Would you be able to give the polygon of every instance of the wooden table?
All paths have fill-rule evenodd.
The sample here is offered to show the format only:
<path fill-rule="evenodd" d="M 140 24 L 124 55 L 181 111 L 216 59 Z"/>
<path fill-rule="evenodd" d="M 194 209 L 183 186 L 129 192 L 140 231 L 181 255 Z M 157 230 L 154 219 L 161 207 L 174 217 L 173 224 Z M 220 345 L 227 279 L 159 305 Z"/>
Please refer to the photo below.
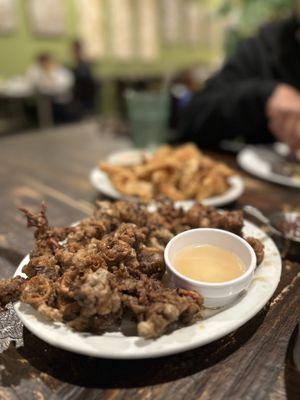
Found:
<path fill-rule="evenodd" d="M 285 262 L 281 282 L 275 296 L 258 315 L 240 329 L 224 338 L 201 348 L 178 355 L 157 359 L 134 361 L 119 361 L 88 358 L 57 349 L 39 340 L 20 324 L 12 309 L 0 318 L 0 399 L 42 400 L 71 399 L 152 399 L 210 399 L 282 399 L 299 397 L 299 373 L 295 370 L 292 360 L 293 342 L 296 336 L 295 329 L 300 317 L 300 265 Z M 89 172 L 99 159 L 112 151 L 130 146 L 126 139 L 100 132 L 96 124 L 90 123 L 47 132 L 14 136 L 0 140 L 0 181 L 1 193 L 0 236 L 1 278 L 10 277 L 21 259 L 31 248 L 33 241 L 32 232 L 25 228 L 24 218 L 15 209 L 20 206 L 38 208 L 42 199 L 47 201 L 49 218 L 54 225 L 67 225 L 89 213 L 97 194 L 89 182 Z M 247 203 L 257 206 L 267 213 L 282 208 L 283 204 L 299 207 L 299 192 L 262 182 L 245 175 L 247 191 L 234 206 L 239 207 Z M 235 163 L 232 157 L 226 156 L 227 162 Z"/>

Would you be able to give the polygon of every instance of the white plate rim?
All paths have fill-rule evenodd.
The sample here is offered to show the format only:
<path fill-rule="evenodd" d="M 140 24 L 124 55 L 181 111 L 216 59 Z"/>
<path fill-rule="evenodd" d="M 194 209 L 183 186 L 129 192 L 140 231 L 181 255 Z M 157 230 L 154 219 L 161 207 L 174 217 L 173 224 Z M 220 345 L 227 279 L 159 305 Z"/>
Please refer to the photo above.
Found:
<path fill-rule="evenodd" d="M 258 168 L 255 159 L 257 160 L 267 168 L 268 168 L 269 164 L 265 161 L 257 156 L 255 152 L 255 146 L 247 146 L 239 152 L 237 156 L 237 161 L 240 167 L 250 174 L 261 179 L 274 183 L 285 186 L 295 188 L 300 188 L 300 181 L 293 180 L 292 178 L 287 177 L 276 174 L 270 171 L 266 172 L 262 169 Z M 247 159 L 252 156 L 253 161 L 251 162 Z"/>
<path fill-rule="evenodd" d="M 244 190 L 244 181 L 239 175 L 235 175 L 228 178 L 229 183 L 230 187 L 226 192 L 221 195 L 216 196 L 204 199 L 201 203 L 206 206 L 220 207 L 231 203 L 239 198 L 243 194 Z M 128 200 L 138 202 L 138 198 L 126 196 L 117 191 L 112 185 L 108 176 L 105 172 L 101 171 L 98 167 L 94 167 L 90 173 L 90 180 L 93 186 L 101 193 L 107 196 L 116 200 Z M 179 201 L 175 202 L 175 205 L 185 207 L 183 208 L 189 207 L 197 201 L 195 200 L 187 200 L 185 201 Z"/>
<path fill-rule="evenodd" d="M 204 320 L 199 321 L 193 325 L 176 330 L 169 335 L 165 335 L 158 339 L 146 341 L 137 337 L 114 336 L 110 334 L 100 335 L 87 335 L 73 331 L 64 324 L 49 322 L 40 316 L 38 312 L 28 305 L 18 302 L 14 306 L 18 316 L 26 328 L 42 340 L 56 347 L 73 352 L 89 356 L 113 359 L 139 359 L 159 357 L 175 354 L 197 348 L 221 338 L 241 327 L 261 310 L 273 295 L 280 280 L 282 264 L 279 252 L 273 241 L 260 229 L 245 220 L 246 235 L 252 235 L 263 240 L 266 246 L 266 255 L 264 261 L 256 270 L 254 279 L 246 293 L 230 307 Z M 23 267 L 29 261 L 29 254 L 22 261 L 16 271 L 14 276 L 19 275 Z M 118 346 L 107 346 L 110 341 L 116 344 L 121 343 L 121 347 L 128 349 L 121 352 Z M 188 338 L 176 345 L 176 339 L 183 337 Z M 241 312 L 241 318 L 236 318 L 237 312 Z M 261 298 L 257 302 L 257 297 L 261 290 Z M 59 340 L 55 337 L 59 333 Z M 254 305 L 250 306 L 254 300 Z M 197 337 L 193 336 L 196 332 Z M 221 327 L 223 322 L 225 326 Z M 95 347 L 95 339 L 97 344 Z"/>

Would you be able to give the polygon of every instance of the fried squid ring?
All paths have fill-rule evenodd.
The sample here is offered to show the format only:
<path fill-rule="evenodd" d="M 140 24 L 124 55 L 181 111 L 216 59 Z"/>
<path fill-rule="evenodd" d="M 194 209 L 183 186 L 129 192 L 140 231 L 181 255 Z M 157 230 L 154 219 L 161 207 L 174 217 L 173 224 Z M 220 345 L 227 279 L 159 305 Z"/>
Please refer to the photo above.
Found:
<path fill-rule="evenodd" d="M 52 285 L 51 281 L 47 278 L 43 276 L 39 275 L 40 276 L 36 276 L 25 282 L 23 290 L 20 298 L 23 302 L 31 305 L 36 308 L 42 304 L 47 302 L 52 292 Z"/>

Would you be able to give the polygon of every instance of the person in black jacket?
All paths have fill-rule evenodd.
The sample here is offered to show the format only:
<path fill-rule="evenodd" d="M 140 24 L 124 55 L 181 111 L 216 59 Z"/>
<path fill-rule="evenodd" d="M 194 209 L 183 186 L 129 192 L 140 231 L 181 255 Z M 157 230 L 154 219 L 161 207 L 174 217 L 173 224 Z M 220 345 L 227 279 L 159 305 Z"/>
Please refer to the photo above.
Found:
<path fill-rule="evenodd" d="M 214 76 L 208 81 L 203 90 L 197 92 L 183 112 L 180 127 L 180 141 L 193 141 L 203 147 L 217 148 L 223 139 L 232 139 L 242 135 L 247 143 L 266 143 L 278 140 L 287 143 L 293 151 L 300 149 L 300 19 L 295 16 L 278 22 L 274 22 L 261 28 L 257 35 L 242 42 L 236 52 Z"/>
<path fill-rule="evenodd" d="M 73 72 L 75 81 L 74 86 L 73 95 L 75 104 L 78 110 L 78 113 L 82 116 L 93 114 L 95 112 L 96 100 L 97 93 L 99 89 L 98 83 L 94 76 L 92 69 L 92 65 L 86 59 L 84 54 L 84 50 L 81 41 L 76 39 L 72 44 L 72 50 L 74 58 L 74 63 Z"/>

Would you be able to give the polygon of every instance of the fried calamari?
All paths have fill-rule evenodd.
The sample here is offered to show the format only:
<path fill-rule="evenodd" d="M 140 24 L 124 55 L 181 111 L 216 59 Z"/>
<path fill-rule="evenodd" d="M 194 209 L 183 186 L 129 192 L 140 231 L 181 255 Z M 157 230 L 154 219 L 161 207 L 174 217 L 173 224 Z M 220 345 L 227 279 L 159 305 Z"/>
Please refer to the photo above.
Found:
<path fill-rule="evenodd" d="M 187 211 L 175 207 L 171 201 L 166 200 L 159 202 L 156 211 L 150 213 L 145 206 L 130 202 L 119 201 L 114 203 L 106 201 L 97 202 L 93 216 L 81 221 L 75 226 L 67 228 L 56 228 L 49 226 L 44 205 L 40 213 L 35 214 L 23 209 L 29 225 L 35 227 L 35 244 L 30 256 L 30 262 L 22 269 L 28 279 L 18 277 L 0 282 L 0 306 L 4 307 L 7 303 L 19 300 L 32 306 L 49 319 L 64 322 L 77 331 L 100 333 L 120 326 L 124 318 L 132 318 L 136 323 L 138 335 L 148 339 L 158 337 L 171 330 L 192 323 L 201 317 L 202 298 L 198 293 L 177 288 L 167 288 L 161 281 L 165 271 L 163 252 L 166 245 L 173 236 L 187 229 L 202 227 L 211 227 L 228 230 L 242 236 L 243 218 L 242 212 L 219 212 L 213 208 L 197 204 Z M 263 257 L 263 245 L 254 238 L 247 238 L 248 241 L 255 251 L 260 262 Z"/>

